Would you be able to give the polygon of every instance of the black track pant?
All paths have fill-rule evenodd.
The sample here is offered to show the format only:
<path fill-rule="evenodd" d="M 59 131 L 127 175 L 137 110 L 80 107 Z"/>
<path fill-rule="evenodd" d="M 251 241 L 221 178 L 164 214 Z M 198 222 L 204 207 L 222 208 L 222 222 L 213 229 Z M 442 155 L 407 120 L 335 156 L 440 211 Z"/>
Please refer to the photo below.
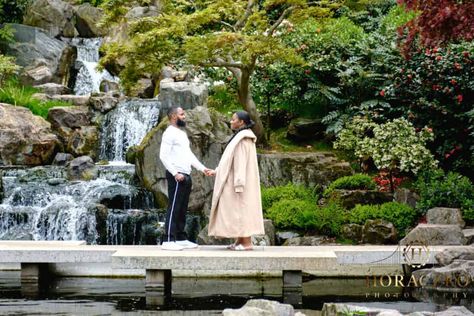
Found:
<path fill-rule="evenodd" d="M 185 231 L 186 215 L 192 184 L 192 180 L 190 175 L 184 174 L 185 179 L 179 182 L 175 180 L 174 176 L 166 170 L 166 176 L 168 184 L 168 197 L 169 201 L 167 210 L 165 226 L 165 234 L 161 240 L 164 241 L 186 240 L 187 238 Z"/>

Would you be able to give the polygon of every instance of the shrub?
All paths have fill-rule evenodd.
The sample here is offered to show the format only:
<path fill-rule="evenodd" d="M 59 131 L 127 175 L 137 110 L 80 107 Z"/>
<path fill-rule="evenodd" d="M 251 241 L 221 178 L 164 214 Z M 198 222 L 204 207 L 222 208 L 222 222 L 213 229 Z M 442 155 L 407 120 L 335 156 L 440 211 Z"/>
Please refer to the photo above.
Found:
<path fill-rule="evenodd" d="M 31 0 L 0 0 L 0 24 L 11 22 L 12 23 L 21 23 L 23 19 L 24 12 L 25 12 L 28 5 Z"/>
<path fill-rule="evenodd" d="M 406 204 L 395 202 L 388 202 L 380 205 L 356 205 L 350 212 L 348 217 L 351 223 L 364 224 L 366 220 L 381 219 L 391 222 L 396 228 L 400 237 L 404 236 L 408 228 L 412 226 L 415 222 L 417 214 L 415 210 Z"/>
<path fill-rule="evenodd" d="M 316 197 L 313 191 L 310 189 L 300 185 L 296 185 L 289 183 L 284 186 L 280 186 L 265 188 L 262 189 L 262 207 L 264 211 L 268 210 L 277 202 L 283 200 L 304 200 L 309 201 L 316 204 Z"/>
<path fill-rule="evenodd" d="M 30 109 L 33 114 L 41 116 L 44 118 L 46 118 L 50 108 L 58 106 L 70 106 L 72 103 L 57 100 L 43 101 L 37 99 L 32 96 L 39 91 L 37 89 L 27 86 L 23 86 L 19 84 L 17 80 L 13 79 L 9 79 L 0 89 L 0 102 L 11 104 L 17 106 L 22 106 Z"/>
<path fill-rule="evenodd" d="M 464 219 L 470 221 L 474 221 L 474 187 L 472 182 L 466 177 L 454 172 L 449 172 L 446 174 L 441 170 L 430 170 L 420 175 L 415 183 L 415 188 L 419 191 L 420 199 L 416 206 L 417 210 L 423 214 L 429 209 L 435 207 L 446 207 L 459 208 L 462 210 Z"/>
<path fill-rule="evenodd" d="M 273 204 L 266 212 L 266 217 L 272 220 L 276 227 L 290 229 L 290 228 L 299 229 L 306 229 L 309 227 L 306 223 L 301 227 L 303 216 L 304 215 L 306 219 L 313 218 L 313 213 L 315 213 L 316 207 L 316 203 L 308 200 L 290 199 L 282 199 Z"/>
<path fill-rule="evenodd" d="M 332 191 L 336 189 L 340 189 L 355 190 L 359 189 L 364 190 L 373 190 L 376 188 L 376 184 L 370 176 L 362 174 L 356 174 L 351 176 L 345 176 L 338 179 L 331 183 L 328 188 L 324 192 L 324 196 L 329 196 Z"/>

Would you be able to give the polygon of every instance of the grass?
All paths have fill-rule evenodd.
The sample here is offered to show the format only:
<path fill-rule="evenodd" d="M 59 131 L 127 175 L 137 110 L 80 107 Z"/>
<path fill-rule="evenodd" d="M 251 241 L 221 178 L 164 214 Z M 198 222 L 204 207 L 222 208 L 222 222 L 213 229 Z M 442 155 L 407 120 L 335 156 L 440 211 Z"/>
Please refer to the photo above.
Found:
<path fill-rule="evenodd" d="M 334 149 L 332 149 L 332 145 L 320 140 L 316 140 L 305 142 L 300 143 L 296 143 L 286 138 L 287 128 L 282 128 L 277 130 L 272 130 L 270 134 L 270 138 L 269 142 L 270 148 L 260 150 L 263 152 L 272 152 L 276 151 L 281 152 L 308 152 L 325 151 L 329 151 L 334 152 Z"/>
<path fill-rule="evenodd" d="M 49 109 L 53 107 L 64 106 L 71 106 L 71 103 L 57 100 L 53 100 L 43 101 L 38 99 L 33 96 L 34 94 L 39 92 L 39 90 L 35 88 L 28 86 L 24 86 L 19 83 L 16 79 L 9 79 L 0 89 L 0 102 L 28 108 L 33 114 L 46 118 L 48 114 Z"/>

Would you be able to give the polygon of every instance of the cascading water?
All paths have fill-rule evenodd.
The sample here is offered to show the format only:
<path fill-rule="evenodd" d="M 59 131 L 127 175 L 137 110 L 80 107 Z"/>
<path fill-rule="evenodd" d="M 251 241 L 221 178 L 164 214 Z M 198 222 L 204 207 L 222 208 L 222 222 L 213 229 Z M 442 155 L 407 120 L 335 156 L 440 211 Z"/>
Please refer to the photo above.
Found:
<path fill-rule="evenodd" d="M 110 74 L 107 70 L 98 71 L 97 69 L 99 58 L 99 50 L 101 43 L 101 38 L 73 38 L 70 45 L 77 47 L 77 57 L 75 67 L 78 71 L 76 82 L 74 88 L 74 93 L 77 95 L 89 95 L 93 92 L 99 92 L 100 84 L 102 80 L 106 80 L 114 82 L 118 82 L 118 79 Z"/>
<path fill-rule="evenodd" d="M 131 208 L 144 209 L 153 209 L 153 198 L 151 194 L 136 186 L 134 182 L 134 165 L 123 166 L 100 166 L 98 179 L 87 181 L 77 181 L 69 182 L 66 178 L 66 171 L 64 167 L 39 167 L 28 169 L 5 170 L 2 178 L 4 189 L 4 198 L 0 206 L 0 239 L 53 240 L 86 240 L 89 244 L 104 243 L 100 240 L 113 240 L 117 236 L 99 236 L 98 232 L 110 230 L 109 215 L 105 213 L 106 221 L 100 220 L 105 216 L 100 212 L 105 209 L 107 213 L 112 209 L 126 210 Z M 156 224 L 142 220 L 141 225 L 150 224 L 154 227 L 159 228 Z M 150 217 L 150 221 L 157 218 Z M 141 234 L 140 230 L 135 234 Z"/>
<path fill-rule="evenodd" d="M 100 159 L 112 161 L 124 161 L 127 149 L 140 143 L 146 134 L 159 122 L 160 104 L 158 100 L 154 99 L 129 99 L 119 103 L 117 108 L 107 113 L 102 123 L 100 138 L 100 151 L 99 155 Z"/>

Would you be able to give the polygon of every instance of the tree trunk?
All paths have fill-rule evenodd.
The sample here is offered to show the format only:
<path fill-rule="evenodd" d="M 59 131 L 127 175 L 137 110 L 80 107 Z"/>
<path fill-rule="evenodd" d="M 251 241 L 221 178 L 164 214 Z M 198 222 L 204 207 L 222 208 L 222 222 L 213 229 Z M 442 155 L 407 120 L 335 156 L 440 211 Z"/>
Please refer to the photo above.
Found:
<path fill-rule="evenodd" d="M 259 115 L 256 108 L 256 105 L 253 99 L 250 89 L 250 82 L 251 70 L 246 69 L 242 69 L 240 74 L 240 78 L 238 78 L 238 92 L 239 102 L 249 114 L 251 118 L 255 123 L 253 130 L 257 137 L 258 143 L 265 146 L 268 144 L 263 125 Z"/>

